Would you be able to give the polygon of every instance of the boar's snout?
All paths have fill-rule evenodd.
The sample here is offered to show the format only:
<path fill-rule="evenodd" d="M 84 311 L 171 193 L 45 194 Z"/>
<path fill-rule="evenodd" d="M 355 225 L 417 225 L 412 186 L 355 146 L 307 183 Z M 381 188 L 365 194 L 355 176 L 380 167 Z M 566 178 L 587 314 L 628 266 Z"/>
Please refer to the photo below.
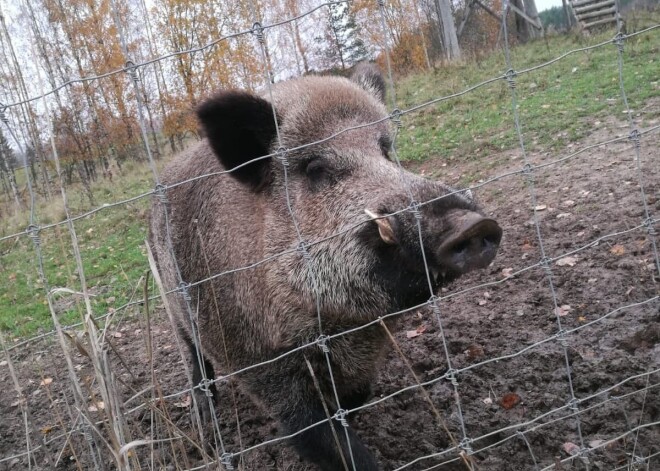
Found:
<path fill-rule="evenodd" d="M 448 236 L 436 250 L 435 257 L 439 266 L 447 270 L 462 274 L 475 269 L 487 267 L 494 260 L 502 235 L 502 230 L 495 220 L 484 217 L 478 213 L 470 211 L 458 211 L 449 218 L 451 226 Z"/>
<path fill-rule="evenodd" d="M 470 209 L 452 209 L 439 215 L 427 210 L 427 216 L 422 223 L 422 231 L 426 261 L 436 282 L 449 281 L 472 270 L 487 267 L 495 258 L 502 236 L 502 230 L 496 221 Z M 414 219 L 410 214 L 402 213 L 386 216 L 367 209 L 365 213 L 377 224 L 381 242 L 389 246 L 401 248 L 400 253 L 414 258 L 403 262 L 420 263 L 421 259 L 416 259 L 415 255 L 419 250 L 419 237 Z"/>

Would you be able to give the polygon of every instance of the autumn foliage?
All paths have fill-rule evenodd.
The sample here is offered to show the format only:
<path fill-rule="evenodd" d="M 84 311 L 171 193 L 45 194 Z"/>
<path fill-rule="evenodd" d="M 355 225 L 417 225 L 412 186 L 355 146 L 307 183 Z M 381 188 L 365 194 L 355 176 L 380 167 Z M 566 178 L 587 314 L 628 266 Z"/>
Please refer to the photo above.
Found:
<path fill-rule="evenodd" d="M 202 99 L 218 88 L 243 88 L 258 90 L 269 80 L 280 80 L 296 75 L 330 71 L 345 73 L 359 60 L 375 60 L 385 68 L 388 53 L 395 75 L 440 65 L 444 59 L 436 1 L 388 0 L 381 7 L 377 1 L 363 0 L 327 5 L 311 0 L 234 0 L 33 0 L 3 21 L 0 37 L 0 102 L 18 103 L 49 90 L 57 90 L 44 101 L 28 100 L 24 105 L 7 108 L 35 179 L 46 187 L 53 177 L 48 162 L 52 161 L 51 134 L 68 182 L 77 177 L 89 188 L 89 181 L 119 173 L 125 161 L 146 159 L 144 136 L 156 158 L 179 151 L 191 140 L 200 138 L 193 110 Z M 487 14 L 478 11 L 468 24 L 469 40 L 462 41 L 468 51 L 496 42 L 498 26 Z M 3 155 L 0 170 L 4 188 L 17 160 Z M 495 9 L 502 7 L 499 0 L 484 0 Z M 454 3 L 456 19 L 460 19 L 463 6 Z M 44 106 L 48 107 L 51 119 L 47 121 Z"/>

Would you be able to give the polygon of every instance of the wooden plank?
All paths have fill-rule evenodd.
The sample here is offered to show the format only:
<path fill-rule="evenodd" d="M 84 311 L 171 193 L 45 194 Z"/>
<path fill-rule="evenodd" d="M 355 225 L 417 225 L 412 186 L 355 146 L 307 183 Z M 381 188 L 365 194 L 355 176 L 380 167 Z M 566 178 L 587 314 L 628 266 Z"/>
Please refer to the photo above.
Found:
<path fill-rule="evenodd" d="M 616 13 L 616 7 L 613 7 L 606 10 L 602 10 L 590 13 L 579 15 L 580 20 L 582 21 L 586 20 L 590 18 L 598 17 L 606 15 L 612 15 Z"/>
<path fill-rule="evenodd" d="M 615 17 L 599 20 L 592 22 L 588 23 L 584 23 L 584 27 L 587 28 L 598 25 L 612 22 L 616 22 L 616 15 Z"/>
<path fill-rule="evenodd" d="M 497 21 L 501 23 L 501 17 L 489 7 L 483 3 L 479 0 L 475 0 L 473 1 L 477 4 L 497 20 Z"/>
<path fill-rule="evenodd" d="M 575 8 L 574 6 L 574 10 L 577 15 L 583 13 L 608 7 L 615 6 L 614 2 L 610 0 L 606 0 L 601 2 L 595 3 L 583 7 Z"/>
<path fill-rule="evenodd" d="M 574 0 L 569 0 L 571 5 L 573 8 L 578 7 L 585 5 L 591 4 L 599 0 L 578 0 L 572 1 Z"/>
<path fill-rule="evenodd" d="M 542 25 L 538 22 L 532 19 L 526 14 L 514 5 L 510 3 L 509 6 L 510 9 L 523 18 L 529 23 L 533 26 L 538 29 L 542 29 Z"/>

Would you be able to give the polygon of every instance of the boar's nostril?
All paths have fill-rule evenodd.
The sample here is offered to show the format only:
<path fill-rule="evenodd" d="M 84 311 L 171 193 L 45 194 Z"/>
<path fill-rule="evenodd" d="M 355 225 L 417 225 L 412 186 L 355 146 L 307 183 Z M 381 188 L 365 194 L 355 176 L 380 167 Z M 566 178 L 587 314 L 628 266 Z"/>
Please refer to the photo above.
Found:
<path fill-rule="evenodd" d="M 494 220 L 485 218 L 475 213 L 467 218 L 448 240 L 443 243 L 438 252 L 438 263 L 444 267 L 462 273 L 478 268 L 484 268 L 490 264 L 495 257 L 502 235 L 502 230 Z"/>

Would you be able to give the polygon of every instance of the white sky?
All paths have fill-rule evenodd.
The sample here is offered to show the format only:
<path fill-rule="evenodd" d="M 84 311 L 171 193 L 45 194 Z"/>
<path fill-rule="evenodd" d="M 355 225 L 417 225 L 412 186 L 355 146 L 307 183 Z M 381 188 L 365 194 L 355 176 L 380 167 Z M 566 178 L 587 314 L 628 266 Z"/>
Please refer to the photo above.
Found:
<path fill-rule="evenodd" d="M 560 0 L 536 0 L 536 4 L 538 12 L 540 12 L 555 6 L 562 6 L 562 1 Z"/>

